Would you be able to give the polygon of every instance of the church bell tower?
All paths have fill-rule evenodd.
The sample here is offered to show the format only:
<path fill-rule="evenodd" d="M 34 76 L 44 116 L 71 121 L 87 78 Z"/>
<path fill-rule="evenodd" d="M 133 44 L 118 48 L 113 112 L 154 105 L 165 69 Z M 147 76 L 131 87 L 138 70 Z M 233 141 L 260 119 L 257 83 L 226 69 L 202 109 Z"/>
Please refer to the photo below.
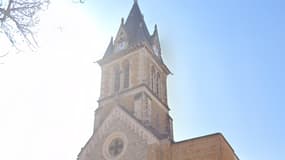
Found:
<path fill-rule="evenodd" d="M 81 160 L 98 160 L 104 159 L 117 160 L 122 159 L 126 160 L 131 159 L 138 159 L 142 160 L 147 159 L 150 155 L 149 148 L 159 145 L 162 141 L 169 144 L 173 139 L 172 119 L 169 114 L 169 109 L 167 101 L 167 76 L 171 73 L 162 60 L 157 25 L 155 25 L 152 35 L 149 32 L 137 2 L 135 1 L 126 21 L 122 18 L 119 29 L 115 38 L 111 38 L 110 42 L 102 59 L 98 61 L 102 71 L 101 88 L 100 96 L 98 101 L 99 105 L 95 113 L 95 118 L 93 135 L 77 157 Z"/>
<path fill-rule="evenodd" d="M 135 0 L 131 10 L 126 20 L 122 19 L 119 29 L 115 38 L 111 38 L 110 42 L 102 59 L 98 61 L 102 71 L 101 88 L 100 96 L 98 101 L 99 105 L 95 113 L 95 118 L 93 134 L 78 155 L 78 160 L 186 160 L 239 160 L 233 149 L 221 133 L 217 133 L 176 142 L 173 139 L 172 119 L 169 114 L 169 109 L 167 99 L 167 76 L 171 73 L 163 61 L 158 32 L 157 25 L 155 25 L 153 33 L 150 34 L 136 0 Z"/>
<path fill-rule="evenodd" d="M 102 69 L 101 92 L 99 100 L 99 107 L 96 112 L 94 129 L 96 130 L 104 120 L 105 118 L 114 107 L 119 107 L 134 118 L 138 122 L 151 132 L 157 136 L 172 139 L 172 134 L 171 119 L 168 113 L 169 109 L 167 103 L 167 91 L 166 89 L 167 77 L 170 72 L 166 65 L 164 64 L 161 56 L 161 52 L 157 27 L 155 24 L 153 35 L 149 33 L 142 14 L 136 1 L 135 2 L 126 21 L 126 23 L 122 18 L 119 30 L 114 40 L 112 37 L 111 40 L 103 58 L 98 62 Z"/>

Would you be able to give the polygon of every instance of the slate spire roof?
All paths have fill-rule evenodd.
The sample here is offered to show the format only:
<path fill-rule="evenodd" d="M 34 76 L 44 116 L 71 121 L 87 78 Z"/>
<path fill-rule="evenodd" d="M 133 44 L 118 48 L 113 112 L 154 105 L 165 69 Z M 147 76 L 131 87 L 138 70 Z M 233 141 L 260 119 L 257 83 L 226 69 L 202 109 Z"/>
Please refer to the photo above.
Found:
<path fill-rule="evenodd" d="M 126 21 L 125 28 L 129 38 L 129 42 L 133 43 L 137 43 L 144 40 L 149 41 L 150 37 L 150 35 L 144 20 L 144 18 L 140 10 L 137 2 L 135 1 L 133 6 Z"/>
<path fill-rule="evenodd" d="M 106 57 L 116 52 L 116 45 L 117 47 L 119 42 L 122 38 L 127 44 L 127 48 L 136 47 L 134 46 L 139 45 L 142 43 L 146 44 L 151 49 L 154 43 L 158 43 L 160 42 L 155 40 L 154 41 L 154 37 L 158 40 L 158 35 L 156 26 L 153 35 L 150 35 L 150 34 L 146 25 L 143 14 L 141 12 L 140 8 L 139 8 L 137 0 L 134 0 L 134 3 L 129 14 L 125 22 L 125 24 L 123 18 L 117 35 L 114 39 L 114 42 L 112 38 L 111 41 L 108 46 L 105 53 L 104 57 Z M 124 34 L 123 38 L 119 37 Z"/>
<path fill-rule="evenodd" d="M 113 42 L 113 37 L 111 37 L 111 39 L 107 48 L 106 53 L 105 51 L 105 56 L 107 56 L 113 52 L 114 45 Z"/>

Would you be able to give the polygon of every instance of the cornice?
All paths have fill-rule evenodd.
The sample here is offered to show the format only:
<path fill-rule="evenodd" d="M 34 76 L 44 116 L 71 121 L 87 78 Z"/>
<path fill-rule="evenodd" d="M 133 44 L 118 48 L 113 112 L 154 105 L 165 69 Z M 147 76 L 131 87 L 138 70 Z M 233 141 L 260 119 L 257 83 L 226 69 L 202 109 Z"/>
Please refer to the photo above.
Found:
<path fill-rule="evenodd" d="M 147 92 L 153 100 L 157 101 L 157 102 L 162 105 L 158 105 L 164 107 L 160 107 L 167 112 L 170 110 L 170 109 L 166 103 L 165 103 L 153 93 L 153 92 L 147 85 L 143 83 L 143 84 L 138 85 L 131 88 L 122 90 L 109 96 L 99 98 L 98 103 L 101 103 L 111 100 L 117 96 L 125 96 L 125 95 L 130 93 L 131 92 L 135 92 L 134 95 L 137 92 Z"/>

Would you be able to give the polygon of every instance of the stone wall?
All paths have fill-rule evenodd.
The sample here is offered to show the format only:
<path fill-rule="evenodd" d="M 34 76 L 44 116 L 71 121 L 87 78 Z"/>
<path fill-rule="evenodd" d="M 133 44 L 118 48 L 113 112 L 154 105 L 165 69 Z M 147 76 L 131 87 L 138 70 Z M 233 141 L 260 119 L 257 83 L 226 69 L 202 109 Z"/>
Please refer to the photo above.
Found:
<path fill-rule="evenodd" d="M 221 134 L 214 134 L 208 136 L 200 137 L 180 142 L 174 143 L 172 146 L 172 160 L 236 160 L 238 159 L 235 154 L 234 152 Z"/>
<path fill-rule="evenodd" d="M 83 151 L 79 156 L 79 160 L 104 160 L 106 159 L 103 154 L 103 145 L 107 138 L 107 137 L 113 133 L 120 132 L 124 134 L 127 138 L 127 147 L 122 157 L 119 158 L 119 160 L 129 160 L 134 159 L 145 160 L 148 158 L 148 147 L 149 149 L 147 142 L 144 140 L 134 132 L 118 119 L 114 119 L 108 126 L 109 126 L 105 131 L 104 129 L 104 134 L 99 136 L 100 135 L 93 135 L 90 140 L 85 147 Z"/>

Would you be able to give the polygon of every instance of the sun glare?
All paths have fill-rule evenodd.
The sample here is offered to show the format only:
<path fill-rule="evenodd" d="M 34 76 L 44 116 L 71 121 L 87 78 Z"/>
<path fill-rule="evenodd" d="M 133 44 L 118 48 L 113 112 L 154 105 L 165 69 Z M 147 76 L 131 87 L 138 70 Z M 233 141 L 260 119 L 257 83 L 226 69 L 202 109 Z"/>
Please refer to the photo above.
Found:
<path fill-rule="evenodd" d="M 5 49 L 11 53 L 0 59 L 0 74 L 1 72 L 0 95 L 1 99 L 0 103 L 1 109 L 0 118 L 1 126 L 4 126 L 4 135 L 0 140 L 4 144 L 2 150 L 9 148 L 13 148 L 2 155 L 3 159 L 39 159 L 40 157 L 45 160 L 51 159 L 51 157 L 42 155 L 57 155 L 58 159 L 71 159 L 75 157 L 81 142 L 79 137 L 75 134 L 63 134 L 66 133 L 77 133 L 78 128 L 82 127 L 90 128 L 93 116 L 81 116 L 92 112 L 97 104 L 96 101 L 99 96 L 100 70 L 99 66 L 92 63 L 102 57 L 105 49 L 107 40 L 103 39 L 104 31 L 95 24 L 99 21 L 87 12 L 83 5 L 74 3 L 70 0 L 61 1 L 53 0 L 50 5 L 47 11 L 42 12 L 40 23 L 37 30 L 36 37 L 38 41 L 39 47 L 36 51 L 27 51 L 16 54 L 16 50 L 7 43 L 3 37 L 0 37 L 0 54 Z M 70 143 L 69 139 L 74 139 L 73 143 L 79 143 L 71 145 L 68 149 L 65 146 Z M 57 142 L 57 146 L 53 146 L 51 139 Z M 16 150 L 11 146 L 17 146 L 22 149 Z M 69 150 L 58 153 L 62 148 Z M 21 135 L 16 135 L 20 129 Z M 82 107 L 89 108 L 82 111 Z M 53 131 L 60 131 L 53 135 Z M 17 128 L 13 126 L 22 126 Z M 64 114 L 64 121 L 62 118 Z"/>
<path fill-rule="evenodd" d="M 95 57 L 94 51 L 100 49 L 101 46 L 104 45 L 100 40 L 100 33 L 96 27 L 95 20 L 83 10 L 81 6 L 77 4 L 69 3 L 62 3 L 58 2 L 56 3 L 52 3 L 47 13 L 43 15 L 41 24 L 40 29 L 39 39 L 41 52 L 50 54 L 59 53 L 55 56 L 67 56 L 76 55 L 80 53 L 80 57 L 93 52 Z"/>

